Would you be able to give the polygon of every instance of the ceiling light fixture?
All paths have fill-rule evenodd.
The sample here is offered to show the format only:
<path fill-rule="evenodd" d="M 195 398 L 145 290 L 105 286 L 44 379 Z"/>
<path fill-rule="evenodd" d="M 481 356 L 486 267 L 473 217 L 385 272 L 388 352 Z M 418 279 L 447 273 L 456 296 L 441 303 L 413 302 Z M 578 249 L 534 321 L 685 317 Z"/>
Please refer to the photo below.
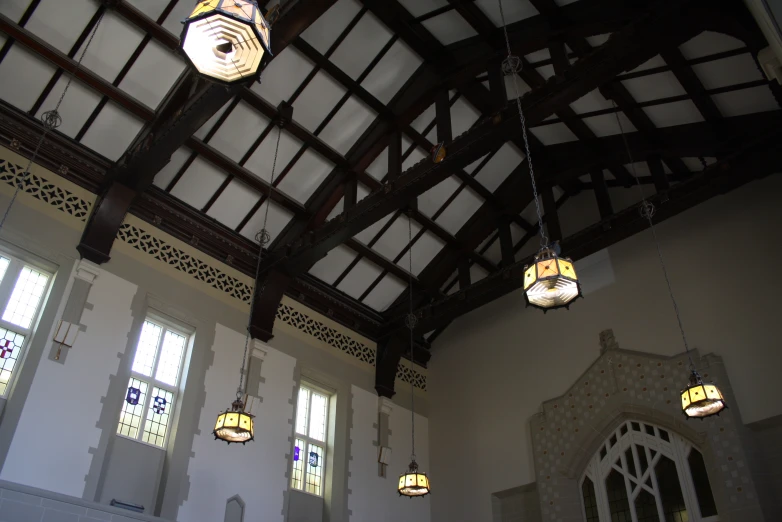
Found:
<path fill-rule="evenodd" d="M 280 143 L 282 128 L 288 120 L 287 115 L 282 109 L 282 105 L 278 116 L 277 123 L 278 130 L 274 157 L 262 229 L 255 237 L 259 244 L 259 252 L 251 301 L 244 352 L 240 374 L 240 380 L 235 399 L 230 408 L 218 415 L 213 434 L 216 440 L 221 440 L 227 443 L 245 443 L 254 440 L 254 416 L 245 411 L 247 394 L 245 376 L 245 370 L 247 361 L 253 313 L 258 287 L 258 278 L 264 251 L 264 247 L 270 243 L 271 237 L 267 227 L 271 196 L 274 190 L 274 179 Z"/>
<path fill-rule="evenodd" d="M 693 361 L 678 307 L 657 235 L 653 219 L 656 209 L 652 202 L 647 200 L 635 168 L 635 164 L 615 101 L 613 103 L 615 115 L 624 144 L 627 157 L 641 197 L 639 208 L 640 215 L 647 220 L 653 237 L 660 264 L 675 313 L 689 363 L 690 372 L 689 382 L 685 389 L 681 391 L 682 411 L 686 418 L 698 418 L 703 419 L 720 413 L 723 409 L 727 408 L 723 395 L 716 385 L 704 382 Z"/>
<path fill-rule="evenodd" d="M 520 119 L 527 163 L 529 170 L 540 235 L 540 249 L 532 264 L 524 267 L 523 289 L 527 305 L 546 311 L 567 307 L 576 299 L 582 296 L 579 281 L 571 258 L 559 258 L 559 246 L 550 244 L 545 232 L 531 155 L 525 117 L 521 105 L 521 95 L 517 80 L 517 74 L 522 68 L 522 59 L 512 54 L 503 8 L 502 0 L 498 0 L 508 56 L 501 62 L 504 75 L 512 77 L 516 96 L 516 101 Z"/>
<path fill-rule="evenodd" d="M 430 493 L 430 486 L 429 479 L 426 473 L 420 472 L 416 459 L 415 448 L 415 387 L 411 378 L 411 404 L 412 426 L 412 447 L 411 462 L 406 472 L 400 475 L 398 486 L 399 495 L 411 498 L 425 496 Z M 414 329 L 417 324 L 418 319 L 414 312 L 413 303 L 413 280 L 412 257 L 413 240 L 412 235 L 412 209 L 407 209 L 409 241 L 408 245 L 409 253 L 409 280 L 410 310 L 405 322 L 410 332 L 410 354 L 411 364 L 414 364 Z"/>
<path fill-rule="evenodd" d="M 180 46 L 186 57 L 198 72 L 212 80 L 228 84 L 245 81 L 250 81 L 257 78 L 262 68 L 272 56 L 270 48 L 270 27 L 262 14 L 256 0 L 199 0 L 193 12 L 184 22 Z"/>

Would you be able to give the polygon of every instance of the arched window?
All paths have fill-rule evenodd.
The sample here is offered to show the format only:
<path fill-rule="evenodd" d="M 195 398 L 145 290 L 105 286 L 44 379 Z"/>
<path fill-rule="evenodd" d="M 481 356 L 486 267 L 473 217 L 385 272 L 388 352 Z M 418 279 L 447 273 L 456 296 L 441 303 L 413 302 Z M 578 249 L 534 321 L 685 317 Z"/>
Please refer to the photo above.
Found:
<path fill-rule="evenodd" d="M 718 522 L 719 518 L 702 454 L 687 440 L 672 432 L 649 423 L 637 421 L 628 421 L 621 424 L 603 444 L 590 461 L 580 482 L 583 504 L 585 522 Z"/>

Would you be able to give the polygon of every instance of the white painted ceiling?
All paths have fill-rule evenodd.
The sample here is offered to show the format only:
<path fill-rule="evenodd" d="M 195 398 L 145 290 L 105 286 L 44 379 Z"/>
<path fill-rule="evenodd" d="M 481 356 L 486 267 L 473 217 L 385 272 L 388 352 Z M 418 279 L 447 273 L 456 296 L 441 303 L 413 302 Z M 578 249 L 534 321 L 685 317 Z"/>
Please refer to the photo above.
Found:
<path fill-rule="evenodd" d="M 423 59 L 357 0 L 340 0 L 302 35 L 302 39 L 381 103 L 387 104 L 423 63 Z M 292 45 L 275 58 L 252 90 L 274 107 L 284 100 L 293 104 L 295 121 L 343 157 L 379 115 L 346 86 L 315 65 Z M 82 65 L 107 80 L 154 112 L 186 66 L 183 59 L 110 10 L 105 16 Z M 262 195 L 183 147 L 156 177 L 155 185 L 250 239 L 262 226 L 266 205 L 258 206 Z M 679 47 L 695 73 L 725 117 L 780 109 L 767 86 L 759 85 L 733 91 L 730 87 L 763 80 L 760 72 L 741 42 L 722 34 L 704 33 Z M 118 160 L 145 123 L 76 80 L 60 110 L 64 121 L 60 131 L 109 159 Z M 268 183 L 277 131 L 273 129 L 255 149 L 251 149 L 270 121 L 247 103 L 228 103 L 195 135 L 238 164 Z M 404 292 L 407 282 L 342 245 L 312 267 L 309 273 L 378 311 L 384 311 Z M 620 81 L 657 128 L 705 121 L 662 57 L 657 56 Z M 315 194 L 336 165 L 282 130 L 275 182 L 280 191 L 303 206 Z M 82 49 L 71 49 L 100 6 L 97 0 L 42 0 L 24 27 L 62 52 L 79 56 Z M 55 67 L 18 44 L 12 44 L 0 63 L 0 99 L 26 112 L 32 109 L 57 71 Z M 486 200 L 453 175 L 419 197 L 419 212 L 454 237 Z M 444 0 L 398 0 L 420 22 L 416 30 L 427 31 L 444 46 L 476 35 L 476 31 Z M 408 218 L 392 215 L 354 237 L 382 256 L 407 271 Z M 464 169 L 489 192 L 495 192 L 526 156 L 515 144 L 507 143 L 489 157 Z M 612 104 L 595 90 L 570 106 L 598 138 L 620 133 Z M 413 273 L 417 276 L 446 245 L 444 238 L 421 222 L 413 221 Z M 177 36 L 194 0 L 178 0 L 168 16 L 162 17 L 168 2 L 161 0 L 126 0 Z M 598 216 L 590 190 L 562 205 L 562 228 L 572 233 Z M 544 146 L 577 140 L 567 123 L 555 115 L 530 130 Z M 454 136 L 465 132 L 483 116 L 459 92 L 452 92 L 451 114 Z M 505 2 L 505 16 L 510 24 L 539 14 L 528 0 Z M 274 203 L 270 205 L 268 229 L 275 238 L 294 217 L 291 212 Z M 554 74 L 548 49 L 541 49 L 524 57 L 541 77 L 548 78 Z M 434 143 L 434 107 L 429 107 L 410 125 Z M 31 0 L 2 0 L 0 14 L 19 22 Z M 498 264 L 501 256 L 495 233 L 476 250 L 489 263 Z M 429 154 L 404 135 L 405 169 Z M 35 116 L 54 107 L 67 81 L 61 77 L 43 100 Z M 387 149 L 366 170 L 370 177 L 382 182 L 388 171 Z M 495 0 L 475 0 L 476 4 L 496 26 L 501 20 Z M 610 188 L 617 207 L 637 202 L 635 193 L 623 188 Z M 508 99 L 531 90 L 523 80 L 507 78 Z M 473 264 L 471 271 L 473 282 L 489 275 L 485 269 Z M 535 250 L 538 241 L 534 238 L 518 250 L 519 257 Z M 525 230 L 513 223 L 512 232 L 515 243 L 525 237 Z M 701 170 L 701 160 L 689 157 L 684 163 L 692 170 Z M 587 39 L 594 47 L 603 44 L 609 35 L 596 35 Z M 520 215 L 529 222 L 536 221 L 533 204 Z M 449 293 L 458 289 L 455 274 L 441 291 Z M 625 131 L 636 130 L 630 120 L 619 112 Z M 359 184 L 359 200 L 372 188 Z M 343 210 L 341 201 L 330 215 L 331 219 Z M 727 52 L 729 56 L 709 58 Z M 636 171 L 643 176 L 643 164 Z M 558 0 L 560 6 L 572 1 Z"/>

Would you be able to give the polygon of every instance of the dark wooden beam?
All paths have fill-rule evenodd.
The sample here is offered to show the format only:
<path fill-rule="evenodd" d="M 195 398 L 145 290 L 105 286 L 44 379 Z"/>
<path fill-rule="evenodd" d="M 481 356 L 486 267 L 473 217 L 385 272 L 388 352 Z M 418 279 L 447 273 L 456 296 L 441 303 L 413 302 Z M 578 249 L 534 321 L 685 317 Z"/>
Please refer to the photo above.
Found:
<path fill-rule="evenodd" d="M 553 192 L 553 187 L 549 186 L 543 186 L 540 196 L 544 214 L 546 217 L 546 226 L 548 238 L 552 242 L 560 241 L 563 237 L 557 209 L 556 202 Z"/>
<path fill-rule="evenodd" d="M 687 63 L 687 61 L 678 48 L 670 48 L 661 51 L 661 56 L 670 67 L 672 71 L 687 93 L 691 96 L 693 101 L 701 114 L 707 122 L 713 123 L 721 119 L 722 115 L 716 104 L 706 92 L 705 88 L 693 69 Z"/>
<path fill-rule="evenodd" d="M 510 221 L 504 220 L 500 225 L 498 231 L 499 236 L 502 260 L 501 265 L 503 267 L 509 266 L 515 262 L 515 255 L 513 249 L 513 242 L 510 225 Z"/>
<path fill-rule="evenodd" d="M 358 186 L 357 177 L 353 175 L 349 176 L 345 183 L 344 196 L 344 203 L 343 207 L 347 210 L 354 207 L 357 202 L 357 190 Z"/>
<path fill-rule="evenodd" d="M 568 57 L 564 41 L 558 40 L 553 42 L 549 47 L 551 57 L 555 72 L 555 74 L 559 75 L 564 73 L 570 65 L 570 61 Z"/>
<path fill-rule="evenodd" d="M 489 87 L 491 98 L 494 103 L 494 112 L 500 110 L 507 105 L 508 99 L 508 95 L 505 82 L 505 77 L 499 62 L 496 62 L 489 65 L 488 73 L 489 83 Z"/>
<path fill-rule="evenodd" d="M 597 204 L 601 219 L 606 220 L 610 218 L 614 213 L 613 207 L 602 169 L 597 168 L 590 171 L 590 175 L 593 191 L 594 189 Z"/>
<path fill-rule="evenodd" d="M 398 178 L 402 173 L 402 136 L 400 132 L 396 131 L 391 134 L 388 149 L 388 180 L 392 181 Z"/>
<path fill-rule="evenodd" d="M 670 188 L 670 184 L 665 173 L 661 158 L 655 155 L 649 158 L 647 162 L 655 188 L 658 193 L 664 193 Z"/>
<path fill-rule="evenodd" d="M 168 162 L 172 154 L 183 145 L 194 140 L 193 134 L 227 102 L 246 88 L 240 85 L 228 87 L 203 81 L 188 69 L 169 93 L 162 106 L 152 118 L 145 114 L 148 123 L 139 138 L 108 173 L 106 187 L 99 196 L 77 248 L 82 256 L 96 263 L 108 262 L 114 239 L 134 199 L 150 187 L 155 176 Z M 295 7 L 282 18 L 272 36 L 272 48 L 280 52 L 334 2 L 317 0 L 304 7 Z M 178 48 L 178 41 L 158 24 L 122 0 L 118 0 L 111 5 L 120 14 L 141 27 L 151 36 L 166 43 L 172 49 Z M 114 91 L 91 72 L 80 67 L 79 75 L 89 78 L 88 86 L 99 87 L 103 95 L 112 99 L 123 98 L 123 93 Z M 61 68 L 74 67 L 73 59 L 57 55 L 57 51 L 32 40 L 38 53 L 43 52 Z"/>
<path fill-rule="evenodd" d="M 371 194 L 343 216 L 306 235 L 284 252 L 274 252 L 261 268 L 263 274 L 274 266 L 285 265 L 288 270 L 303 271 L 323 257 L 327 252 L 438 183 L 453 173 L 483 156 L 520 128 L 514 105 L 502 111 L 498 117 L 481 123 L 454 140 L 444 161 L 436 164 L 424 161 L 407 170 L 393 183 L 386 186 L 382 192 Z M 575 64 L 554 82 L 547 82 L 544 86 L 525 95 L 521 101 L 529 125 L 533 125 L 603 84 L 621 71 L 636 67 L 657 54 L 656 46 L 661 44 L 657 24 L 666 22 L 667 45 L 685 41 L 700 31 L 697 21 L 698 10 L 688 16 L 679 16 L 679 11 L 693 3 L 682 2 L 663 6 L 652 15 L 646 16 L 613 35 L 609 42 Z"/>
<path fill-rule="evenodd" d="M 448 91 L 443 90 L 438 93 L 435 99 L 437 138 L 438 143 L 442 143 L 449 144 L 453 139 L 453 135 L 451 119 L 451 111 Z"/>
<path fill-rule="evenodd" d="M 254 242 L 152 185 L 131 207 L 130 212 L 145 222 L 182 241 L 193 245 L 204 257 L 208 256 L 223 262 L 250 277 L 254 276 L 257 262 L 258 248 Z M 288 287 L 286 294 L 291 298 L 370 339 L 376 339 L 382 316 L 368 307 L 346 296 L 337 290 L 307 274 L 300 274 Z M 49 133 L 39 151 L 36 163 L 93 193 L 99 194 L 105 183 L 105 174 L 113 165 L 108 160 L 58 132 Z M 0 143 L 7 147 L 18 141 L 19 147 L 16 151 L 26 157 L 31 157 L 42 132 L 40 121 L 0 101 Z"/>
<path fill-rule="evenodd" d="M 458 264 L 457 274 L 457 278 L 459 283 L 460 288 L 465 288 L 471 285 L 471 280 L 470 265 L 469 261 L 465 257 L 461 257 Z"/>
<path fill-rule="evenodd" d="M 402 357 L 409 347 L 409 338 L 401 332 L 400 334 L 385 339 L 377 345 L 375 388 L 377 394 L 382 397 L 392 398 L 395 393 L 395 382 L 398 364 Z"/>
<path fill-rule="evenodd" d="M 661 222 L 711 198 L 726 193 L 747 183 L 779 171 L 782 167 L 782 126 L 760 130 L 749 142 L 745 142 L 741 151 L 710 166 L 686 181 L 673 186 L 664 194 L 668 199 L 664 202 L 661 193 L 647 198 L 656 206 L 655 221 Z M 489 302 L 521 288 L 524 266 L 530 262 L 531 258 L 517 263 L 469 287 L 417 310 L 416 315 L 420 318 L 415 333 L 431 331 Z M 648 228 L 648 223 L 639 213 L 635 204 L 610 217 L 611 227 L 607 232 L 598 222 L 562 240 L 562 251 L 577 260 Z M 401 330 L 401 318 L 397 317 L 383 329 L 390 335 Z"/>

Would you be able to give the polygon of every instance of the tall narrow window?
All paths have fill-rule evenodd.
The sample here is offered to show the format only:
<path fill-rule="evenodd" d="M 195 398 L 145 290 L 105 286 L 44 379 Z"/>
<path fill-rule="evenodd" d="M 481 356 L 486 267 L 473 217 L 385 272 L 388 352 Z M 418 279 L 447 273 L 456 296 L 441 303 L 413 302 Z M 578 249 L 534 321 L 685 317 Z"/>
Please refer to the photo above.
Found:
<path fill-rule="evenodd" d="M 9 391 L 17 371 L 26 342 L 30 337 L 41 309 L 51 277 L 49 273 L 5 253 L 0 253 L 0 310 L 2 314 L 0 318 L 0 397 L 5 397 Z"/>
<path fill-rule="evenodd" d="M 189 337 L 185 330 L 155 318 L 148 318 L 143 325 L 132 363 L 131 376 L 126 390 L 117 430 L 119 435 L 160 447 L 165 448 L 170 430 Z"/>
<path fill-rule="evenodd" d="M 299 390 L 297 406 L 296 429 L 296 434 L 291 477 L 291 486 L 295 489 L 301 490 L 315 495 L 322 496 L 327 440 L 327 429 L 329 396 L 303 383 Z"/>

